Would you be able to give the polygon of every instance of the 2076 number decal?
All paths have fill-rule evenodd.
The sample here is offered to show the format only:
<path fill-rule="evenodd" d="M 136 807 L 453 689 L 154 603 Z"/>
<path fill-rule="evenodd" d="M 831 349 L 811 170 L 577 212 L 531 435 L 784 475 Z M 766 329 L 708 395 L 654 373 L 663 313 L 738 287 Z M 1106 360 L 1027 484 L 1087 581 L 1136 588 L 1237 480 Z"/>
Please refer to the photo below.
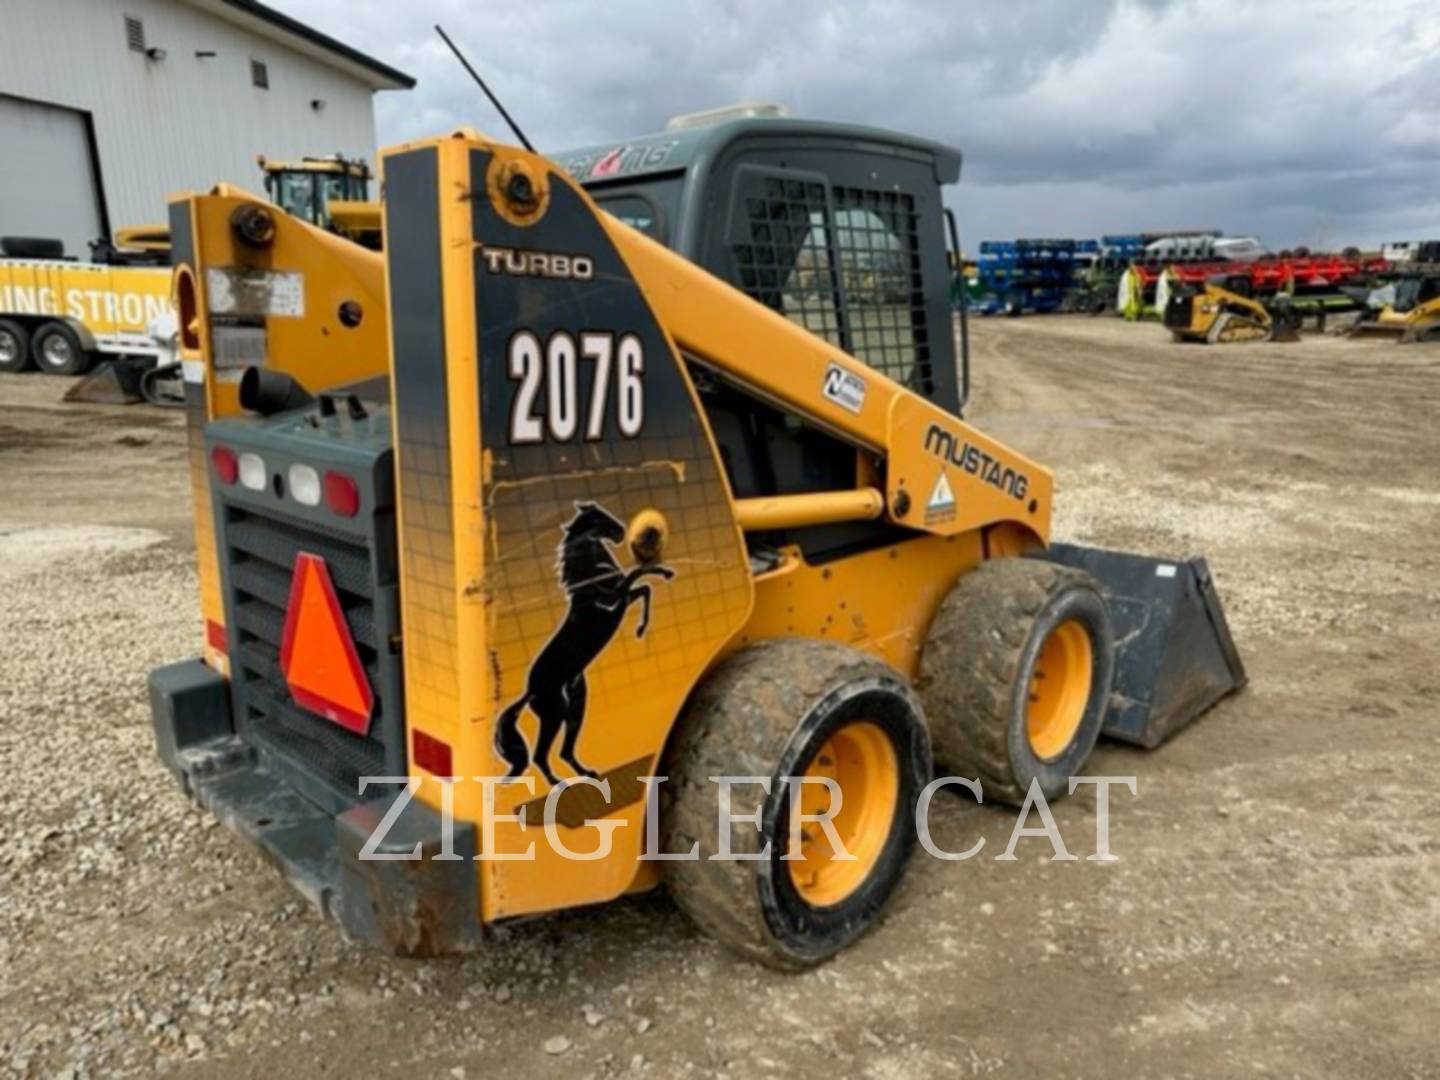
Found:
<path fill-rule="evenodd" d="M 635 333 L 617 335 L 611 332 L 585 331 L 576 336 L 564 330 L 553 332 L 543 346 L 538 336 L 530 330 L 519 330 L 511 336 L 508 346 L 507 376 L 520 383 L 510 407 L 509 441 L 516 444 L 532 444 L 546 441 L 567 442 L 582 434 L 585 441 L 603 440 L 606 420 L 613 399 L 616 426 L 624 438 L 635 438 L 644 426 L 644 349 Z M 590 391 L 585 416 L 581 417 L 580 360 L 590 361 Z"/>

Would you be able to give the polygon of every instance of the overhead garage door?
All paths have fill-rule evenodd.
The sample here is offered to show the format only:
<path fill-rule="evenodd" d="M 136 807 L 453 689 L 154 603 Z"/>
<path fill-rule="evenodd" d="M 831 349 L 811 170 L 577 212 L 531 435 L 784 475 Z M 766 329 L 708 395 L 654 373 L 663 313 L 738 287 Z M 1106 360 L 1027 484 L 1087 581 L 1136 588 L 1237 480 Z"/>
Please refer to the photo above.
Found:
<path fill-rule="evenodd" d="M 0 95 L 0 236 L 48 237 L 63 240 L 67 255 L 88 257 L 88 242 L 103 235 L 98 189 L 92 162 L 86 116 L 72 110 Z"/>

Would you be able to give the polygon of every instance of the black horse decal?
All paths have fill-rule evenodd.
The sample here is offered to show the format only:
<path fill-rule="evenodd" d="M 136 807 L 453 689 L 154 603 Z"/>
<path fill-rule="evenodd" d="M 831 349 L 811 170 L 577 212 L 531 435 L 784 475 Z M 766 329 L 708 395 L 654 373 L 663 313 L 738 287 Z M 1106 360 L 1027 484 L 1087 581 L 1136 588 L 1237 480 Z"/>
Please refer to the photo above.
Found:
<path fill-rule="evenodd" d="M 570 601 L 566 617 L 534 659 L 527 675 L 525 693 L 503 710 L 496 724 L 495 747 L 498 756 L 509 765 L 509 778 L 520 777 L 533 762 L 552 785 L 560 783 L 551 768 L 550 757 L 556 735 L 565 732 L 559 755 L 577 774 L 592 777 L 598 775 L 576 758 L 575 748 L 586 715 L 587 689 L 585 671 L 615 636 L 630 606 L 639 602 L 642 609 L 635 636 L 643 639 L 650 621 L 651 585 L 636 582 L 649 575 L 671 580 L 676 573 L 664 565 L 645 564 L 623 572 L 610 548 L 626 539 L 623 524 L 596 503 L 577 502 L 575 515 L 563 528 L 563 537 L 558 549 L 558 575 Z M 540 722 L 533 752 L 518 727 L 527 705 Z"/>

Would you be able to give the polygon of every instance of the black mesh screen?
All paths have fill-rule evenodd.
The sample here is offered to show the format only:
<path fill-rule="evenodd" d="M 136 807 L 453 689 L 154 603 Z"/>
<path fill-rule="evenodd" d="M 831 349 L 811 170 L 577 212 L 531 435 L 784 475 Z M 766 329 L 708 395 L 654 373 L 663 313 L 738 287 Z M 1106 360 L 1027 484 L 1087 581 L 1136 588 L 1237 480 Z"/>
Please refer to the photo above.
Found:
<path fill-rule="evenodd" d="M 741 288 L 749 295 L 843 349 L 837 301 L 837 282 L 830 251 L 830 214 L 825 187 L 818 182 L 765 178 L 763 195 L 746 198 L 750 243 L 734 246 Z"/>
<path fill-rule="evenodd" d="M 911 195 L 838 186 L 834 190 L 838 245 L 850 337 L 849 352 L 876 369 L 917 391 L 928 392 L 930 377 L 930 352 L 926 329 L 916 214 Z"/>
<path fill-rule="evenodd" d="M 766 176 L 760 189 L 746 196 L 747 242 L 732 245 L 740 287 L 749 295 L 892 378 L 925 394 L 931 389 L 931 360 L 926 328 L 916 213 L 912 196 L 903 193 L 839 186 L 829 189 L 818 181 Z"/>

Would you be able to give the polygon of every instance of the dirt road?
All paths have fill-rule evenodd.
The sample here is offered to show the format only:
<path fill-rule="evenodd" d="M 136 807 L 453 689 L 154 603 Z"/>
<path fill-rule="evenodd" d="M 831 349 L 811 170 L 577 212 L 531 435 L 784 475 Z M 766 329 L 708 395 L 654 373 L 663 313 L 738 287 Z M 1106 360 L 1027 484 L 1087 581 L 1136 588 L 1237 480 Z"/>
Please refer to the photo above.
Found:
<path fill-rule="evenodd" d="M 346 944 L 251 853 L 181 799 L 153 756 L 143 684 L 147 668 L 191 653 L 199 633 L 178 416 L 59 406 L 60 383 L 37 376 L 0 376 L 0 822 L 0 1068 L 33 1074 L 173 1071 L 201 1075 L 613 1076 L 1219 1076 L 1428 1077 L 1440 1074 L 1440 674 L 1435 641 L 1440 572 L 1440 350 L 1312 338 L 1292 346 L 1172 347 L 1157 327 L 1061 317 L 977 323 L 973 421 L 1058 470 L 1057 536 L 1159 553 L 1208 555 L 1253 680 L 1250 689 L 1153 754 L 1103 746 L 1090 772 L 1138 776 L 1138 796 L 1116 792 L 1111 843 L 1119 862 L 1051 862 L 1044 839 L 1021 840 L 1016 862 L 999 861 L 1014 815 L 947 797 L 935 804 L 934 839 L 954 851 L 985 840 L 981 857 L 949 864 L 920 855 L 886 923 L 840 959 L 809 975 L 781 976 L 741 963 L 696 933 L 661 894 L 511 928 L 464 961 L 398 963 Z M 1055 806 L 1070 851 L 1094 852 L 1094 797 L 1083 793 Z"/>

